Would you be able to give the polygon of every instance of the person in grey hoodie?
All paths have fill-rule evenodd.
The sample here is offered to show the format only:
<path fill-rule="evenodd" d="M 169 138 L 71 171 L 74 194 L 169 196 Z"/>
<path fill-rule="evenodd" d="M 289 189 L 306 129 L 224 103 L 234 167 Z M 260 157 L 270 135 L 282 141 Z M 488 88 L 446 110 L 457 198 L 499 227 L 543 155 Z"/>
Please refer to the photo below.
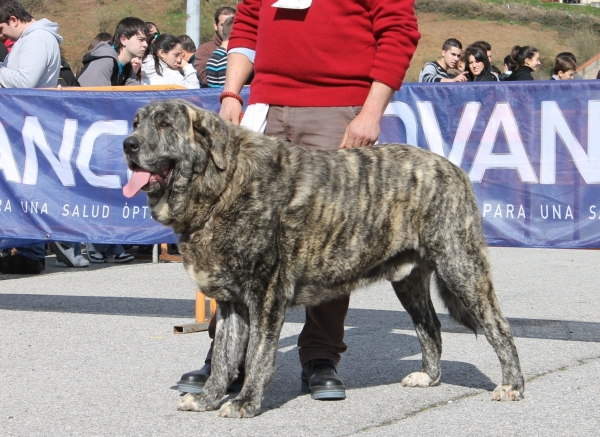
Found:
<path fill-rule="evenodd" d="M 142 57 L 147 46 L 146 35 L 146 25 L 140 18 L 128 17 L 120 21 L 113 36 L 112 43 L 100 42 L 83 58 L 83 68 L 77 78 L 79 83 L 82 87 L 105 86 L 140 85 L 131 65 L 131 59 L 135 57 Z"/>
<path fill-rule="evenodd" d="M 62 41 L 62 37 L 58 33 L 58 25 L 46 19 L 35 20 L 17 0 L 3 0 L 0 4 L 0 35 L 16 42 L 11 51 L 0 65 L 0 86 L 6 88 L 32 88 L 57 87 L 61 64 L 61 59 L 59 45 Z M 0 272 L 6 274 L 38 274 L 45 269 L 45 246 L 43 242 L 16 248 L 16 253 L 9 256 L 0 258 Z M 74 252 L 71 247 L 70 253 Z"/>
<path fill-rule="evenodd" d="M 57 86 L 60 71 L 61 59 L 59 45 L 63 39 L 58 33 L 58 25 L 46 19 L 35 20 L 17 0 L 3 0 L 0 4 L 0 33 L 15 42 L 11 52 L 0 66 L 0 86 L 7 88 L 41 88 Z"/>

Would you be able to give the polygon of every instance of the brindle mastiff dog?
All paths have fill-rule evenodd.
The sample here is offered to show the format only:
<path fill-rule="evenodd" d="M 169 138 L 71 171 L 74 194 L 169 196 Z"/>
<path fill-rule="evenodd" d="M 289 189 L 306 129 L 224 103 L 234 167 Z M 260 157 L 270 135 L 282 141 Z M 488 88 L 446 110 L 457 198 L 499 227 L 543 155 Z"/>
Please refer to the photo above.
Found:
<path fill-rule="evenodd" d="M 494 291 L 478 207 L 468 175 L 445 158 L 413 146 L 394 144 L 328 152 L 308 150 L 234 125 L 181 99 L 152 103 L 138 110 L 133 122 L 134 132 L 123 142 L 127 165 L 134 173 L 124 192 L 128 197 L 145 190 L 153 218 L 180 234 L 179 247 L 186 270 L 204 293 L 218 301 L 217 326 L 211 374 L 201 394 L 186 394 L 178 405 L 180 410 L 203 411 L 217 409 L 240 365 L 245 362 L 246 378 L 240 394 L 220 407 L 220 417 L 252 417 L 260 411 L 262 397 L 274 372 L 279 338 L 287 307 L 298 305 L 312 305 L 347 294 L 358 287 L 384 279 L 389 280 L 400 301 L 413 320 L 422 351 L 422 368 L 402 379 L 402 386 L 430 387 L 440 380 L 441 326 L 430 297 L 430 282 L 433 272 L 434 283 L 453 318 L 474 331 L 480 328 L 500 359 L 503 378 L 491 397 L 496 400 L 519 400 L 523 396 L 524 382 L 516 349 L 509 326 L 499 308 Z"/>

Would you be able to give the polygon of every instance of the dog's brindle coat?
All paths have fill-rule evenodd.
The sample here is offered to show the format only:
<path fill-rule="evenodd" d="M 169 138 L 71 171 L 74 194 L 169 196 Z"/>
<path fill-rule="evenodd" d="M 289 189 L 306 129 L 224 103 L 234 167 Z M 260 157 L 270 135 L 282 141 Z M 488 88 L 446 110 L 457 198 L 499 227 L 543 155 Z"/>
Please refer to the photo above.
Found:
<path fill-rule="evenodd" d="M 441 337 L 440 324 L 431 301 L 429 288 L 431 275 L 452 317 L 475 331 L 480 327 L 501 361 L 503 380 L 491 396 L 497 400 L 517 400 L 523 397 L 524 385 L 518 355 L 507 321 L 501 313 L 494 292 L 477 203 L 469 179 L 462 170 L 437 154 L 407 145 L 387 145 L 329 152 L 312 151 L 238 127 L 181 99 L 152 103 L 140 109 L 134 119 L 134 132 L 123 142 L 129 169 L 144 169 L 158 176 L 145 187 L 153 218 L 180 233 L 179 247 L 186 270 L 205 294 L 218 300 L 217 326 L 211 374 L 201 394 L 186 394 L 179 404 L 179 409 L 199 411 L 216 409 L 241 365 L 245 361 L 246 379 L 240 394 L 220 407 L 221 417 L 252 417 L 259 412 L 263 395 L 274 371 L 278 342 L 287 307 L 294 305 L 312 305 L 347 294 L 359 286 L 383 279 L 391 281 L 395 293 L 413 321 L 422 350 L 422 369 L 403 378 L 402 386 L 431 386 L 440 380 Z"/>

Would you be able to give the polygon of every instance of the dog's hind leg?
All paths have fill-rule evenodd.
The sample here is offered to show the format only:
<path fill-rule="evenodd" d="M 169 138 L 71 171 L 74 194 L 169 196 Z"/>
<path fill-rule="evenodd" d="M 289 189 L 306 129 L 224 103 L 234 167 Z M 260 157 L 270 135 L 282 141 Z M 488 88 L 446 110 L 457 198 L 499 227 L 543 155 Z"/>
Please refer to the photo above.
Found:
<path fill-rule="evenodd" d="M 227 402 L 220 409 L 218 416 L 232 418 L 247 418 L 252 417 L 259 413 L 264 393 L 275 371 L 277 350 L 280 334 L 284 321 L 287 303 L 280 289 L 268 288 L 266 296 L 261 296 L 262 302 L 254 308 L 250 309 L 250 336 L 245 363 L 246 377 L 243 387 L 237 397 Z"/>
<path fill-rule="evenodd" d="M 249 328 L 248 309 L 244 304 L 218 301 L 217 310 L 217 322 L 211 366 L 211 375 L 207 380 L 202 392 L 198 394 L 189 393 L 183 396 L 178 406 L 179 410 L 192 411 L 199 411 L 214 410 L 225 396 L 228 386 L 237 376 L 238 368 L 243 364 L 249 336 Z"/>
<path fill-rule="evenodd" d="M 401 303 L 412 319 L 422 351 L 422 368 L 420 372 L 414 372 L 405 377 L 402 381 L 402 386 L 419 387 L 426 387 L 436 384 L 439 380 L 441 373 L 440 361 L 442 348 L 441 331 L 441 325 L 437 316 L 431 300 L 429 286 L 431 271 L 421 264 L 413 269 L 409 276 L 398 282 L 391 283 Z"/>
<path fill-rule="evenodd" d="M 497 301 L 491 277 L 490 267 L 484 245 L 474 244 L 470 247 L 468 243 L 462 247 L 458 245 L 448 245 L 445 252 L 441 254 L 433 261 L 438 278 L 438 286 L 441 296 L 449 310 L 451 316 L 471 329 L 479 326 L 496 353 L 501 363 L 503 379 L 502 384 L 494 390 L 492 398 L 496 400 L 519 400 L 523 397 L 524 383 L 517 351 L 511 332 L 509 324 L 502 314 Z"/>

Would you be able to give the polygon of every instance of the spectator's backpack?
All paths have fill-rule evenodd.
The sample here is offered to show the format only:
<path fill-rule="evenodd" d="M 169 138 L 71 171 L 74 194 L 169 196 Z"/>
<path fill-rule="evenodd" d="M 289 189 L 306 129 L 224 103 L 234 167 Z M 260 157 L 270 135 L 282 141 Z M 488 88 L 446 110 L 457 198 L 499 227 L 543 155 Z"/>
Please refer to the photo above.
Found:
<path fill-rule="evenodd" d="M 79 87 L 80 85 L 77 80 L 69 64 L 63 59 L 61 59 L 61 65 L 59 77 L 58 81 L 58 85 L 64 87 Z"/>
<path fill-rule="evenodd" d="M 4 44 L 0 43 L 0 63 L 3 62 L 6 57 L 9 53 L 8 50 Z"/>

